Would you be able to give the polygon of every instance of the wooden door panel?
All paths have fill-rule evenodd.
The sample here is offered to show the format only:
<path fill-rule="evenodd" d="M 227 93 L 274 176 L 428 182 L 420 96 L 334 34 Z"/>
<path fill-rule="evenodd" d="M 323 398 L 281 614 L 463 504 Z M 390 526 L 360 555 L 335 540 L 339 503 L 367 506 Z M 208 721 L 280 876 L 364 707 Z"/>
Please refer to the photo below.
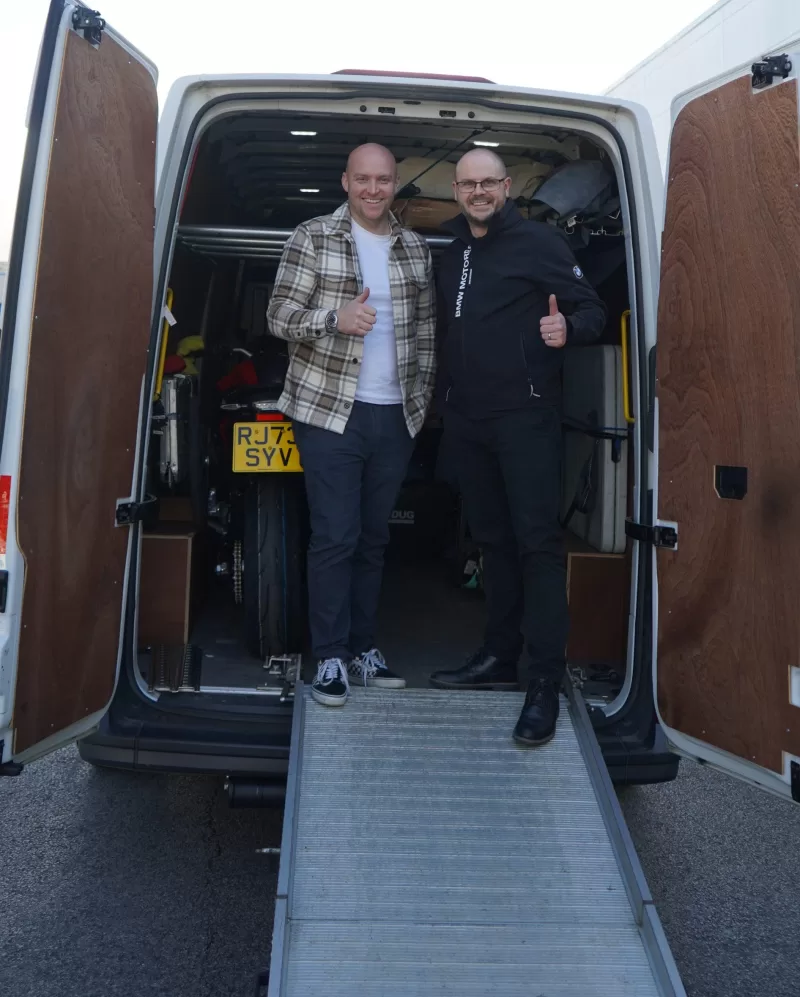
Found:
<path fill-rule="evenodd" d="M 97 49 L 71 31 L 67 33 L 45 205 L 30 351 L 17 515 L 18 538 L 26 563 L 14 722 L 17 754 L 106 706 L 114 690 L 127 545 L 130 531 L 114 527 L 115 500 L 130 494 L 141 385 L 146 366 L 151 319 L 153 277 L 154 172 L 157 107 L 155 83 L 145 67 L 107 34 Z"/>
<path fill-rule="evenodd" d="M 658 704 L 668 726 L 779 773 L 783 770 L 782 751 L 800 755 L 800 711 L 789 703 L 789 669 L 800 662 L 800 372 L 800 163 L 797 82 L 792 80 L 755 94 L 746 76 L 689 103 L 676 120 L 670 156 L 658 324 L 657 364 L 659 411 L 658 518 L 679 523 L 679 550 L 659 550 Z M 747 468 L 744 498 L 722 498 L 731 482 L 742 484 L 743 471 L 722 471 L 718 482 L 717 468 Z"/>

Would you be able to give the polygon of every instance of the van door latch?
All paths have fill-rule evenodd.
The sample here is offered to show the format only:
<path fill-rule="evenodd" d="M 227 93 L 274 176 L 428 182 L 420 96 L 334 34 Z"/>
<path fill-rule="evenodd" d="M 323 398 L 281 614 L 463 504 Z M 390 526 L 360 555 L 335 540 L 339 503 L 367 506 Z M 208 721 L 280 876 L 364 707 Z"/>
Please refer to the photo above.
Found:
<path fill-rule="evenodd" d="M 156 520 L 159 506 L 159 502 L 156 496 L 147 495 L 142 502 L 137 502 L 130 499 L 118 499 L 116 507 L 115 526 L 129 526 L 139 523 L 149 525 Z"/>
<path fill-rule="evenodd" d="M 754 63 L 751 68 L 752 76 L 752 86 L 754 90 L 764 89 L 772 85 L 776 76 L 786 79 L 792 70 L 792 63 L 787 54 L 776 56 L 763 57 L 761 61 Z"/>
<path fill-rule="evenodd" d="M 102 38 L 102 33 L 106 26 L 106 22 L 100 15 L 99 11 L 81 7 L 76 10 L 73 14 L 72 20 L 73 28 L 77 31 L 83 33 L 86 41 L 93 45 L 100 45 Z"/>
<path fill-rule="evenodd" d="M 658 548 L 676 549 L 678 544 L 678 532 L 675 526 L 662 524 L 652 525 L 645 525 L 626 518 L 625 529 L 626 535 L 640 542 L 650 544 Z"/>

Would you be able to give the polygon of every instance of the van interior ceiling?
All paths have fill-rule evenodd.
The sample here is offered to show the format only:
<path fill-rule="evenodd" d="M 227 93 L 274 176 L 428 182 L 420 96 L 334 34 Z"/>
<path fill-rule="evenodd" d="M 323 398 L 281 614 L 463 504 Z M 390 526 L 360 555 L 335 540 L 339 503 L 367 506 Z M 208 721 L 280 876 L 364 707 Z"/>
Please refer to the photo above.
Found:
<path fill-rule="evenodd" d="M 608 306 L 609 320 L 601 342 L 565 354 L 563 510 L 572 629 L 568 651 L 569 668 L 588 699 L 608 707 L 624 687 L 631 613 L 631 559 L 624 528 L 633 493 L 632 377 L 626 333 L 629 297 L 624 230 L 615 170 L 604 148 L 577 134 L 513 124 L 491 127 L 462 120 L 400 121 L 393 117 L 249 112 L 217 119 L 200 137 L 181 211 L 167 295 L 168 310 L 154 384 L 147 490 L 159 496 L 159 517 L 143 535 L 138 600 L 138 664 L 141 682 L 153 696 L 180 693 L 187 703 L 209 703 L 208 696 L 281 696 L 306 646 L 304 556 L 308 527 L 301 473 L 289 431 L 283 436 L 276 405 L 288 361 L 286 344 L 269 336 L 265 312 L 282 248 L 293 227 L 305 219 L 334 210 L 342 202 L 341 175 L 350 149 L 371 140 L 391 147 L 399 163 L 401 187 L 394 208 L 403 223 L 427 236 L 435 262 L 449 238 L 439 227 L 457 211 L 450 188 L 453 162 L 475 142 L 496 143 L 513 181 L 511 195 L 525 216 L 562 227 L 584 272 Z M 471 542 L 436 420 L 422 431 L 392 521 L 381 613 L 380 646 L 412 686 L 426 686 L 429 672 L 458 662 L 480 644 L 483 622 L 480 552 Z M 250 423 L 244 443 L 268 441 L 282 473 L 249 473 L 233 429 L 237 423 Z"/>

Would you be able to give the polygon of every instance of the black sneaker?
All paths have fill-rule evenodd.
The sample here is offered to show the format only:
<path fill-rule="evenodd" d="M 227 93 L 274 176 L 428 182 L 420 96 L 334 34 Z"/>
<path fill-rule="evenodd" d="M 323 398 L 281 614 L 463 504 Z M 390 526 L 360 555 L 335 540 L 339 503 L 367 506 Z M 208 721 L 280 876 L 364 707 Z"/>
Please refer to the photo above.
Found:
<path fill-rule="evenodd" d="M 322 705 L 331 707 L 344 706 L 349 694 L 349 686 L 347 668 L 342 660 L 338 658 L 332 658 L 319 662 L 317 675 L 311 687 L 311 692 L 313 699 Z"/>
<path fill-rule="evenodd" d="M 353 681 L 366 686 L 384 689 L 402 689 L 406 687 L 406 680 L 390 671 L 381 652 L 376 647 L 356 657 L 347 665 L 349 676 Z"/>
<path fill-rule="evenodd" d="M 560 707 L 558 686 L 554 682 L 538 678 L 530 684 L 522 711 L 513 733 L 513 740 L 524 746 L 541 746 L 552 740 L 555 734 Z"/>

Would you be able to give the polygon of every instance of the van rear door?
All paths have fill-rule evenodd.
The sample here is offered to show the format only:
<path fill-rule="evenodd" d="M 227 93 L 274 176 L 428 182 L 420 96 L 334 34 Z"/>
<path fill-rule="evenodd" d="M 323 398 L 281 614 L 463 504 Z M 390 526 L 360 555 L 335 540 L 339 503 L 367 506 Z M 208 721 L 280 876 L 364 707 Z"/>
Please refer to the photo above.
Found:
<path fill-rule="evenodd" d="M 677 102 L 669 158 L 658 319 L 657 390 L 658 463 L 656 505 L 659 523 L 677 527 L 677 547 L 656 549 L 656 710 L 675 749 L 800 802 L 800 163 L 797 56 L 791 56 L 792 70 L 776 61 L 777 71 L 747 72 Z"/>
<path fill-rule="evenodd" d="M 115 526 L 117 501 L 136 493 L 134 474 L 139 409 L 150 335 L 153 289 L 153 233 L 157 104 L 155 70 L 88 8 L 51 0 L 29 111 L 29 129 L 13 238 L 0 353 L 0 739 L 2 764 L 27 761 L 77 738 L 95 726 L 108 707 L 116 685 L 128 559 L 133 531 Z"/>

